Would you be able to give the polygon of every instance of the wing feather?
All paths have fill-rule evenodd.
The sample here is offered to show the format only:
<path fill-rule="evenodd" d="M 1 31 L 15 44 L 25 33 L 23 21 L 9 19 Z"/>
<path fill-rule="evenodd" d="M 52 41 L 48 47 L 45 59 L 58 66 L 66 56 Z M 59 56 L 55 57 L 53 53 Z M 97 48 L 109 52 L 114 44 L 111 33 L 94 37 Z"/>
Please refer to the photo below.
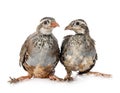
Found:
<path fill-rule="evenodd" d="M 64 59 L 64 55 L 67 50 L 67 46 L 68 40 L 69 40 L 71 36 L 74 36 L 72 35 L 67 35 L 66 37 L 65 35 L 63 42 L 62 43 L 60 56 L 60 60 L 63 65 L 64 63 L 63 64 Z"/>

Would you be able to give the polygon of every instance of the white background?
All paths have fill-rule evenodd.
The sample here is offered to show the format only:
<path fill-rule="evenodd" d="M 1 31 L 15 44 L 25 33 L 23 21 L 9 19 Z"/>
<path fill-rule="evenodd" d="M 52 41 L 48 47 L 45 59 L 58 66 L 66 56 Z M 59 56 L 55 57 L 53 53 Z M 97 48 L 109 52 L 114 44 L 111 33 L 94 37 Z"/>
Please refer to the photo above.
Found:
<path fill-rule="evenodd" d="M 0 3 L 0 93 L 37 93 L 65 93 L 65 92 L 70 93 L 74 92 L 85 93 L 91 92 L 94 93 L 101 93 L 120 93 L 120 59 L 119 61 L 120 55 L 120 33 L 119 35 L 120 29 L 120 5 L 119 0 L 62 0 L 25 0 L 1 0 Z M 47 16 L 54 17 L 61 27 L 53 29 L 54 34 L 58 40 L 60 46 L 64 36 L 68 34 L 75 34 L 71 31 L 64 31 L 65 26 L 67 26 L 72 20 L 77 19 L 84 19 L 87 23 L 90 30 L 90 34 L 92 38 L 96 40 L 96 47 L 98 55 L 98 60 L 95 66 L 91 71 L 97 71 L 105 73 L 110 73 L 113 77 L 109 79 L 100 77 L 90 76 L 77 76 L 76 78 L 76 73 L 73 73 L 74 81 L 72 82 L 59 82 L 51 81 L 48 79 L 33 79 L 10 85 L 7 81 L 9 80 L 9 76 L 14 77 L 18 77 L 22 75 L 28 75 L 23 69 L 19 67 L 19 53 L 22 45 L 27 37 L 36 30 L 36 28 L 39 23 L 40 19 Z M 64 77 L 66 73 L 63 66 L 59 63 L 56 68 L 56 74 L 60 77 Z"/>

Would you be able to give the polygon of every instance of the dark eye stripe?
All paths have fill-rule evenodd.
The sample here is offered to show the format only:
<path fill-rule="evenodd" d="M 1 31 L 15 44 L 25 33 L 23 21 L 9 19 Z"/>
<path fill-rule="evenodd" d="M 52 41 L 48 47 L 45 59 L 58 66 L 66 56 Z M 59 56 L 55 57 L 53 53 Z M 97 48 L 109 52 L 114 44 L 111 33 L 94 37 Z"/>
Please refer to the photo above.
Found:
<path fill-rule="evenodd" d="M 73 27 L 74 26 L 74 22 L 72 22 L 71 26 Z"/>

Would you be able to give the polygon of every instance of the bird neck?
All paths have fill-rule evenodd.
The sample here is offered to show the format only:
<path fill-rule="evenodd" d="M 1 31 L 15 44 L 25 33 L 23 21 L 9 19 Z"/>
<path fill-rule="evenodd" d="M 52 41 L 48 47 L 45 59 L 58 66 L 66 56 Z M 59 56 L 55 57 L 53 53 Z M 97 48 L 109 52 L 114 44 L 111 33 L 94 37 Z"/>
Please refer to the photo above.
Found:
<path fill-rule="evenodd" d="M 75 31 L 77 35 L 89 35 L 89 30 L 87 29 L 83 29 L 82 27 L 82 29 Z"/>
<path fill-rule="evenodd" d="M 39 29 L 38 32 L 45 35 L 49 35 L 52 34 L 52 29 L 47 29 L 42 27 L 42 28 Z"/>
<path fill-rule="evenodd" d="M 75 30 L 76 33 L 79 34 L 85 34 L 85 29 L 82 28 L 80 29 Z"/>

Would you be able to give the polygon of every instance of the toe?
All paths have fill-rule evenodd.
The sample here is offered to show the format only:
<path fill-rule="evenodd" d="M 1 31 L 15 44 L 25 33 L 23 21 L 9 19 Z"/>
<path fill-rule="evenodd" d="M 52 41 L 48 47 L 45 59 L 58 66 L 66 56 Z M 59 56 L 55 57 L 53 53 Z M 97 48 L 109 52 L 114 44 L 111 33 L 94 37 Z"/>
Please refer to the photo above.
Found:
<path fill-rule="evenodd" d="M 64 81 L 73 81 L 73 78 L 71 77 L 66 77 L 65 76 Z"/>
<path fill-rule="evenodd" d="M 63 81 L 63 79 L 58 77 L 54 75 L 50 75 L 49 78 L 50 80 L 59 81 Z"/>
<path fill-rule="evenodd" d="M 11 78 L 11 76 L 9 81 L 8 81 L 10 84 L 19 82 L 19 80 L 15 78 Z"/>

